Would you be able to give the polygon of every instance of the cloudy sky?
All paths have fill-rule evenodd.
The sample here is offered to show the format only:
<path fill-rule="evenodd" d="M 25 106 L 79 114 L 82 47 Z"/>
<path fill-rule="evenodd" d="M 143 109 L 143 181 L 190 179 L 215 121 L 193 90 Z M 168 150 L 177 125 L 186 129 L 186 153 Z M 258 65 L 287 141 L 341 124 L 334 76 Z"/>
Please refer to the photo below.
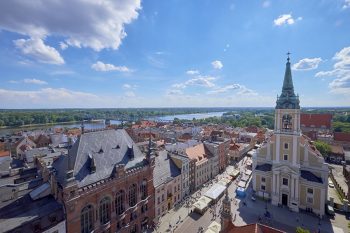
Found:
<path fill-rule="evenodd" d="M 81 0 L 49 0 L 12 0 L 0 2 L 0 100 L 0 108 L 119 107 L 161 107 L 274 106 L 277 94 L 281 92 L 287 52 L 291 52 L 295 90 L 300 96 L 302 106 L 350 106 L 350 0 L 254 0 L 249 2 L 242 0 L 155 0 L 149 1 L 127 0 L 99 0 L 95 1 Z"/>

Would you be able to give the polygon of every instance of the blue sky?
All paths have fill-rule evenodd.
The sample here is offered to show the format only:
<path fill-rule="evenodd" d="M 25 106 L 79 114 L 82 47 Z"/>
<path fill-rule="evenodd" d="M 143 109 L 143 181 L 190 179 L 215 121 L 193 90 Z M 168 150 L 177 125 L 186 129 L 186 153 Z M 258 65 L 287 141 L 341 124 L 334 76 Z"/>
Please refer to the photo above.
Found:
<path fill-rule="evenodd" d="M 350 0 L 258 0 L 248 1 L 230 0 L 163 0 L 141 1 L 133 0 L 95 1 L 72 0 L 68 5 L 66 1 L 14 0 L 0 2 L 0 76 L 2 83 L 0 87 L 0 108 L 133 107 L 216 107 L 268 106 L 273 107 L 282 85 L 287 51 L 291 52 L 295 90 L 300 96 L 302 106 L 350 106 Z"/>

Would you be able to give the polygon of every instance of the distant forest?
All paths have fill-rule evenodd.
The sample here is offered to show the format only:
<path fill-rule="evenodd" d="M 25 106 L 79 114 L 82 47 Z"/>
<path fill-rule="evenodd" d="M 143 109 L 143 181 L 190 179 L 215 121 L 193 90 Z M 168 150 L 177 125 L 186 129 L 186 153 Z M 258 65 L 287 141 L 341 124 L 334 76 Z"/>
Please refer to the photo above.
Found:
<path fill-rule="evenodd" d="M 0 127 L 17 127 L 29 125 L 62 123 L 65 122 L 79 122 L 83 120 L 110 119 L 128 121 L 135 121 L 147 118 L 170 115 L 215 112 L 225 112 L 224 117 L 212 117 L 204 119 L 193 119 L 192 122 L 196 123 L 223 123 L 231 126 L 238 127 L 252 126 L 253 125 L 273 129 L 274 125 L 274 108 L 219 108 L 136 108 L 114 109 L 56 109 L 0 110 Z M 302 111 L 309 113 L 333 113 L 333 127 L 335 131 L 342 132 L 350 132 L 350 108 L 303 108 Z M 175 119 L 175 122 L 185 122 L 185 120 Z"/>

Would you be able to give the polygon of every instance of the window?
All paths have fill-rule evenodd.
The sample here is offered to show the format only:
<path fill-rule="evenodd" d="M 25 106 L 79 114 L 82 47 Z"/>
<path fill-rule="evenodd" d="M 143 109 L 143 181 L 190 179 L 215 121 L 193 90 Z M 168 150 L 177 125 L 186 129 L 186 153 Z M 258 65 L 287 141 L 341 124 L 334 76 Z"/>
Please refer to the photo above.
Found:
<path fill-rule="evenodd" d="M 284 186 L 285 185 L 288 186 L 288 179 L 287 178 L 283 178 L 282 182 Z"/>
<path fill-rule="evenodd" d="M 110 221 L 110 204 L 111 202 L 109 198 L 107 196 L 100 201 L 100 208 L 99 206 L 100 214 L 100 222 L 101 224 L 105 224 Z"/>
<path fill-rule="evenodd" d="M 135 223 L 135 225 L 131 227 L 130 232 L 131 233 L 136 233 L 137 231 L 137 226 Z"/>
<path fill-rule="evenodd" d="M 261 185 L 261 190 L 264 190 L 265 192 L 266 189 L 265 185 Z"/>
<path fill-rule="evenodd" d="M 146 199 L 148 195 L 147 188 L 147 180 L 144 179 L 142 182 L 140 190 L 141 194 L 141 198 L 142 200 Z"/>
<path fill-rule="evenodd" d="M 286 154 L 285 153 L 283 157 L 284 161 L 288 161 L 288 155 Z"/>
<path fill-rule="evenodd" d="M 307 197 L 307 203 L 312 204 L 313 204 L 313 197 Z"/>
<path fill-rule="evenodd" d="M 160 204 L 160 197 L 158 197 L 158 204 Z"/>
<path fill-rule="evenodd" d="M 158 215 L 160 215 L 160 208 L 158 208 Z"/>
<path fill-rule="evenodd" d="M 289 148 L 289 144 L 288 143 L 284 143 L 284 149 L 288 149 Z"/>
<path fill-rule="evenodd" d="M 129 188 L 129 206 L 131 207 L 136 205 L 137 201 L 137 188 L 136 184 L 132 184 Z"/>
<path fill-rule="evenodd" d="M 308 194 L 313 194 L 313 189 L 312 188 L 308 188 L 307 191 Z"/>
<path fill-rule="evenodd" d="M 265 177 L 261 177 L 261 182 L 266 182 L 266 181 Z"/>
<path fill-rule="evenodd" d="M 125 209 L 124 206 L 125 196 L 125 192 L 122 190 L 121 190 L 117 193 L 115 202 L 116 214 L 119 215 L 123 213 Z"/>
<path fill-rule="evenodd" d="M 164 194 L 162 194 L 162 201 L 164 201 Z"/>
<path fill-rule="evenodd" d="M 88 205 L 82 209 L 81 214 L 81 233 L 89 233 L 94 229 L 93 222 L 94 218 L 93 216 L 94 212 L 93 207 L 92 205 Z"/>
<path fill-rule="evenodd" d="M 282 121 L 282 125 L 283 129 L 288 131 L 292 130 L 292 117 L 289 115 L 287 114 L 283 116 Z"/>

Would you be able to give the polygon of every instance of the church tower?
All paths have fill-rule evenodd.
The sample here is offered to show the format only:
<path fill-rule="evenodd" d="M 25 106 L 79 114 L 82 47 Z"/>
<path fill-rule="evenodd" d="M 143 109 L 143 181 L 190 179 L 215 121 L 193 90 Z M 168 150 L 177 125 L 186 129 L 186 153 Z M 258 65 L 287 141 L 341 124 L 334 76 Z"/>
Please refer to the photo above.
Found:
<path fill-rule="evenodd" d="M 302 134 L 300 127 L 300 107 L 299 96 L 295 94 L 292 76 L 290 58 L 288 54 L 281 95 L 277 97 L 275 109 L 275 124 L 273 134 L 263 143 L 253 156 L 253 188 L 256 193 L 263 198 L 271 201 L 272 205 L 281 205 L 287 207 L 291 210 L 297 212 L 301 209 L 323 215 L 325 203 L 327 199 L 328 170 L 328 166 L 321 155 L 310 140 Z"/>
<path fill-rule="evenodd" d="M 231 204 L 230 197 L 229 199 L 227 188 L 226 191 L 225 197 L 222 202 L 221 220 L 221 232 L 225 232 L 225 230 L 226 230 L 233 225 L 232 222 Z"/>

